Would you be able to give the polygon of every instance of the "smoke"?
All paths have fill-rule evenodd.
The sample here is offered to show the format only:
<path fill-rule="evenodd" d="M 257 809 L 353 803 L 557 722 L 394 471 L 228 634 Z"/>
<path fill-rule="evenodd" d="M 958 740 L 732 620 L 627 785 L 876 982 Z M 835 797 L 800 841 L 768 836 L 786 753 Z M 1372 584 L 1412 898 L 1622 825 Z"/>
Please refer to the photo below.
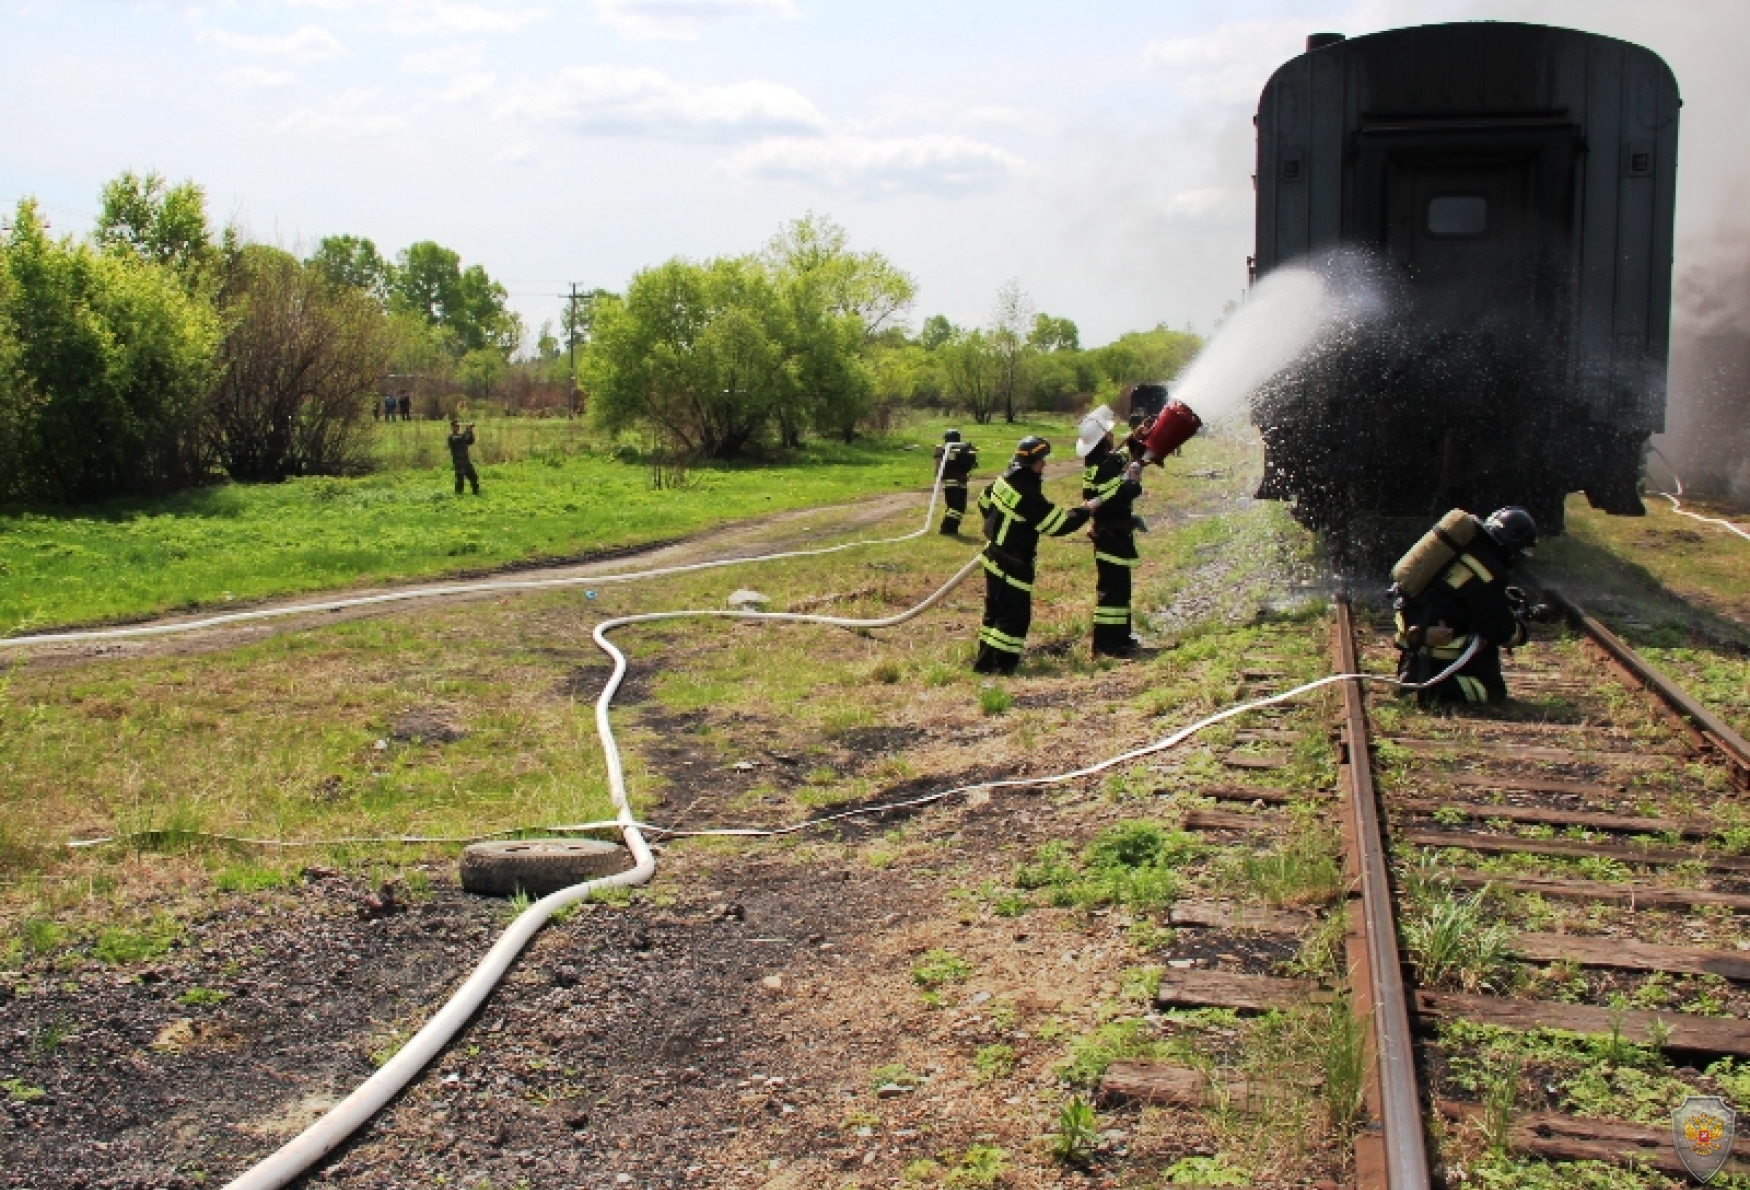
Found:
<path fill-rule="evenodd" d="M 1669 411 L 1666 433 L 1654 441 L 1692 493 L 1750 501 L 1750 228 L 1736 227 L 1722 234 L 1712 254 L 1698 260 L 1694 253 L 1678 277 L 1674 299 Z"/>

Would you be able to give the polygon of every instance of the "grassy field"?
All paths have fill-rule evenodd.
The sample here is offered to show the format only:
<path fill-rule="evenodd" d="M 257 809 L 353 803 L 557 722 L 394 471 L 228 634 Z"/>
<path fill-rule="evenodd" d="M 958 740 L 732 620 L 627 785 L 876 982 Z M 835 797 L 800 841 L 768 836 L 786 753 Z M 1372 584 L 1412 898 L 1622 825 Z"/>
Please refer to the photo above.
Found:
<path fill-rule="evenodd" d="M 783 464 L 696 467 L 678 489 L 656 489 L 649 464 L 617 458 L 581 436 L 576 423 L 511 420 L 484 424 L 479 430 L 483 496 L 455 497 L 439 422 L 378 426 L 386 469 L 357 479 L 312 478 L 277 485 L 225 486 L 153 501 L 129 500 L 76 509 L 12 510 L 0 514 L 0 635 L 85 623 L 118 620 L 357 584 L 466 572 L 541 559 L 561 559 L 678 537 L 713 525 L 785 509 L 846 502 L 872 493 L 924 488 L 934 476 L 927 447 L 938 440 L 945 421 L 920 421 L 886 438 L 843 444 L 816 442 Z M 968 435 L 986 448 L 987 471 L 1001 465 L 1007 444 L 1028 432 L 1070 434 L 1062 422 L 978 427 Z M 443 465 L 423 464 L 434 453 Z"/>
<path fill-rule="evenodd" d="M 1568 506 L 1569 533 L 1541 548 L 1534 568 L 1574 597 L 1746 735 L 1750 733 L 1750 578 L 1750 544 L 1724 531 L 1674 515 L 1663 500 L 1649 499 L 1646 518 L 1609 517 L 1587 508 L 1582 498 L 1572 497 Z M 1715 509 L 1707 515 L 1731 515 Z"/>
<path fill-rule="evenodd" d="M 160 880 L 197 888 L 239 864 L 294 870 L 310 858 L 186 846 L 191 831 L 326 838 L 407 833 L 461 835 L 605 816 L 610 811 L 589 709 L 607 666 L 587 635 L 599 618 L 647 608 L 720 607 L 730 589 L 751 583 L 773 598 L 773 608 L 884 616 L 918 601 L 973 553 L 974 543 L 930 536 L 911 544 L 602 589 L 596 601 L 572 591 L 421 608 L 193 655 L 157 655 L 43 671 L 21 666 L 0 677 L 0 764 L 10 775 L 0 799 L 0 864 L 12 880 L 12 908 L 30 914 Z M 798 756 L 934 700 L 981 715 L 980 689 L 969 669 L 982 589 L 976 577 L 912 630 L 867 636 L 805 626 L 764 629 L 689 620 L 629 629 L 620 636 L 639 673 L 625 703 L 654 699 L 643 738 L 631 714 L 628 755 L 639 797 L 683 796 L 674 775 L 641 768 L 644 749 L 656 737 L 717 754 L 712 773 L 751 748 L 793 743 Z M 1151 478 L 1149 507 L 1162 523 L 1143 543 L 1150 560 L 1136 601 L 1184 639 L 1171 692 L 1139 699 L 1139 714 L 1179 717 L 1187 705 L 1218 706 L 1231 692 L 1235 643 L 1221 632 L 1223 622 L 1250 623 L 1260 609 L 1253 588 L 1274 585 L 1303 560 L 1279 554 L 1286 521 L 1274 506 L 1239 507 L 1224 445 L 1199 442 L 1169 475 Z M 1091 554 L 1080 536 L 1045 543 L 1028 675 L 1083 681 L 1103 673 L 1084 658 L 1093 590 Z M 836 773 L 826 764 L 803 768 L 801 785 L 766 808 L 784 815 L 865 795 L 881 782 L 912 775 L 890 767 Z M 66 839 L 135 829 L 167 832 L 148 849 L 66 854 Z M 434 716 L 467 734 L 443 745 L 395 738 L 408 716 Z M 1000 719 L 1022 745 L 1064 725 L 1059 716 L 1018 709 Z M 340 852 L 395 865 L 452 848 L 360 847 Z M 1060 463 L 1049 488 L 1060 500 L 1076 497 L 1076 470 Z M 860 536 L 884 536 L 914 523 L 911 510 Z M 766 795 L 748 790 L 750 809 Z"/>

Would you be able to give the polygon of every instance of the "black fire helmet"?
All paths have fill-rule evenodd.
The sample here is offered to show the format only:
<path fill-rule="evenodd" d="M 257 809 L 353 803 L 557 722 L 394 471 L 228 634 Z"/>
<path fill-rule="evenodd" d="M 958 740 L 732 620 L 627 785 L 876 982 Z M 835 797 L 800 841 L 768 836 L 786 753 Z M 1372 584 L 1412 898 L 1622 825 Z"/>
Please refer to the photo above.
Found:
<path fill-rule="evenodd" d="M 1497 546 L 1509 554 L 1528 551 L 1536 545 L 1538 538 L 1538 528 L 1534 519 L 1523 507 L 1509 506 L 1494 511 L 1483 523 L 1484 530 Z"/>
<path fill-rule="evenodd" d="M 1050 442 L 1041 436 L 1029 435 L 1021 440 L 1017 445 L 1014 456 L 1016 462 L 1030 463 L 1048 457 L 1051 450 Z"/>
<path fill-rule="evenodd" d="M 947 429 L 942 436 L 945 443 L 957 443 L 962 440 L 960 431 L 957 429 Z"/>

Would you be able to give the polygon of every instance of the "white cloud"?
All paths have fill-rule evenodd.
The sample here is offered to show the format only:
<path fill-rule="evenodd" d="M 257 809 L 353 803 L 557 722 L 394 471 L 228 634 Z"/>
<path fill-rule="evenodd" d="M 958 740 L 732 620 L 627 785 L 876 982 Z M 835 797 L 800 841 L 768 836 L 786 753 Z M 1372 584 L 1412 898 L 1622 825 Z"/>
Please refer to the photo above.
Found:
<path fill-rule="evenodd" d="M 872 132 L 879 131 L 894 133 L 920 128 L 954 127 L 958 128 L 1001 127 L 1033 135 L 1051 135 L 1059 130 L 1060 124 L 1055 118 L 1039 110 L 994 104 L 962 107 L 944 98 L 898 93 L 881 95 L 875 100 L 873 116 L 856 123 L 859 129 Z"/>
<path fill-rule="evenodd" d="M 960 194 L 994 188 L 1029 168 L 1026 160 L 996 145 L 959 135 L 929 134 L 906 137 L 871 137 L 855 134 L 842 134 L 819 139 L 777 138 L 744 148 L 722 164 L 725 170 L 735 176 L 804 182 L 834 190 L 876 195 L 909 192 Z"/>
<path fill-rule="evenodd" d="M 386 135 L 404 128 L 406 120 L 395 113 L 369 111 L 369 106 L 379 93 L 377 89 L 353 88 L 335 95 L 319 108 L 303 108 L 289 114 L 276 124 L 277 130 L 286 133 L 331 136 L 373 137 Z"/>
<path fill-rule="evenodd" d="M 400 4 L 390 21 L 392 29 L 405 33 L 506 33 L 515 32 L 550 15 L 547 9 L 535 7 L 511 8 L 462 3 Z"/>
<path fill-rule="evenodd" d="M 826 131 L 828 119 L 805 97 L 793 89 L 756 79 L 725 85 L 703 85 L 680 81 L 653 69 L 601 66 L 568 69 L 541 83 L 524 84 L 514 90 L 501 109 L 501 114 L 543 123 L 560 123 L 582 132 L 606 135 L 638 135 L 664 139 L 725 140 L 787 134 L 816 134 Z"/>
<path fill-rule="evenodd" d="M 1308 23 L 1300 18 L 1274 21 L 1252 20 L 1226 23 L 1200 35 L 1159 40 L 1149 43 L 1144 50 L 1145 61 L 1173 75 L 1183 96 L 1197 102 L 1239 105 L 1255 103 L 1265 81 L 1282 63 L 1302 52 Z"/>
<path fill-rule="evenodd" d="M 478 48 L 466 46 L 451 46 L 432 50 L 405 54 L 401 60 L 401 68 L 405 73 L 424 75 L 449 76 L 460 74 L 476 67 L 482 57 Z"/>
<path fill-rule="evenodd" d="M 757 20 L 763 18 L 789 18 L 797 15 L 793 0 L 595 0 L 599 19 L 626 37 L 642 40 L 668 39 L 679 40 L 696 40 L 701 25 L 731 20 Z"/>
<path fill-rule="evenodd" d="M 319 26 L 307 25 L 291 33 L 277 36 L 240 34 L 219 30 L 208 31 L 204 36 L 216 44 L 239 53 L 257 56 L 279 58 L 302 63 L 338 58 L 346 55 L 346 48 L 334 34 Z"/>
<path fill-rule="evenodd" d="M 1045 113 L 1034 110 L 998 105 L 982 105 L 966 110 L 958 115 L 957 122 L 965 126 L 982 126 L 1005 127 L 1024 133 L 1036 135 L 1050 135 L 1059 130 L 1059 123 Z"/>
<path fill-rule="evenodd" d="M 274 70 L 258 66 L 249 66 L 225 72 L 220 77 L 222 82 L 231 86 L 264 89 L 288 86 L 296 81 L 296 75 L 290 70 Z"/>
<path fill-rule="evenodd" d="M 496 76 L 491 73 L 475 71 L 461 73 L 453 78 L 450 85 L 442 94 L 443 99 L 450 102 L 462 102 L 489 93 L 496 82 Z"/>

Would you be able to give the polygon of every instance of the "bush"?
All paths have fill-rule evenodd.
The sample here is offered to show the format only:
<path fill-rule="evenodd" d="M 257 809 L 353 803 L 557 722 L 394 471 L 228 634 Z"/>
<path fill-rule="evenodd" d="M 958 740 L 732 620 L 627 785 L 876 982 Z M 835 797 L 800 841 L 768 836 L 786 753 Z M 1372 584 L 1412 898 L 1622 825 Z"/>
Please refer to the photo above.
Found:
<path fill-rule="evenodd" d="M 332 284 L 321 272 L 276 249 L 252 244 L 236 255 L 223 297 L 230 329 L 223 346 L 219 382 L 212 399 L 212 438 L 215 457 L 234 480 L 277 481 L 299 475 L 356 473 L 367 469 L 369 410 L 390 360 L 390 328 L 373 299 L 360 289 Z"/>
<path fill-rule="evenodd" d="M 209 473 L 201 435 L 221 328 L 209 302 L 184 290 L 173 272 L 125 252 L 105 254 L 68 240 L 50 241 L 31 201 L 19 204 L 11 233 L 0 250 L 0 406 L 0 440 L 10 446 L 10 465 L 0 469 L 0 499 L 79 504 L 117 495 L 156 495 L 202 481 Z"/>

